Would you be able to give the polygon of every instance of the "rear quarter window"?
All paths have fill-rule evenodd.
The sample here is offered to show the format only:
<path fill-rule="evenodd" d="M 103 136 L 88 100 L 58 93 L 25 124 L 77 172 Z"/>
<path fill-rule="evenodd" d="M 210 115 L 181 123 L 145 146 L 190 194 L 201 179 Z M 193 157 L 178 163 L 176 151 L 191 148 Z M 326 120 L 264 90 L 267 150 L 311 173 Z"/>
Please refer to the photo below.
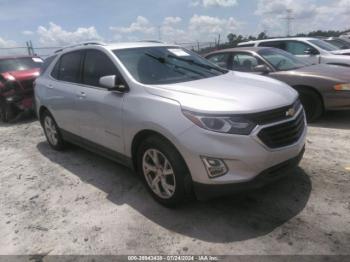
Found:
<path fill-rule="evenodd" d="M 40 72 L 41 74 L 45 73 L 50 65 L 57 56 L 58 55 L 54 55 L 54 56 L 49 57 L 45 59 L 41 67 Z"/>

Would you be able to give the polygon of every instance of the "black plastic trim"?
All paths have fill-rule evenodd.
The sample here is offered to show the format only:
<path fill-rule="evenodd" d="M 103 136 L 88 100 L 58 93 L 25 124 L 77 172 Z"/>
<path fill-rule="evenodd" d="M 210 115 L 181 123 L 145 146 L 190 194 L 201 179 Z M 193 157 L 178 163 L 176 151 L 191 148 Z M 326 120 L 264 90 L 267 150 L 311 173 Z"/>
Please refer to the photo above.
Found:
<path fill-rule="evenodd" d="M 60 131 L 64 140 L 83 148 L 87 150 L 100 155 L 120 164 L 121 164 L 129 168 L 134 169 L 133 165 L 132 158 L 129 157 L 105 147 L 97 144 L 86 139 L 61 129 Z"/>

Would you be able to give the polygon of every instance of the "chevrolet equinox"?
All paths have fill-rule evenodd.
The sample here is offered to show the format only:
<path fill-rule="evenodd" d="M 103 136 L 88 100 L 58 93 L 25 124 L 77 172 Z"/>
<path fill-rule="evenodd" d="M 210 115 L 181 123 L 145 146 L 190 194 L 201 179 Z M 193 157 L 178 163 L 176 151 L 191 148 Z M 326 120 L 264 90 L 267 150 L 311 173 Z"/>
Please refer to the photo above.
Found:
<path fill-rule="evenodd" d="M 153 42 L 145 42 L 110 44 L 87 42 L 58 50 L 44 62 L 41 75 L 36 81 L 35 92 L 37 112 L 48 142 L 53 149 L 60 150 L 69 142 L 110 158 L 137 171 L 151 194 L 161 204 L 172 206 L 194 195 L 199 199 L 203 199 L 261 186 L 293 172 L 303 155 L 306 132 L 305 115 L 296 91 L 284 83 L 261 76 L 229 71 L 221 68 L 190 51 L 177 46 Z"/>

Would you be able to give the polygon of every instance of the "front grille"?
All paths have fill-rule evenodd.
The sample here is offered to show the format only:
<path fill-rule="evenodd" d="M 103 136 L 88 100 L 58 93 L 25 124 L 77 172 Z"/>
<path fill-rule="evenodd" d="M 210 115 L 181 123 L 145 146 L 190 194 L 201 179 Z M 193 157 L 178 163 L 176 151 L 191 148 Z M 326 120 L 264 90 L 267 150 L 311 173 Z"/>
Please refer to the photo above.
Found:
<path fill-rule="evenodd" d="M 264 144 L 273 149 L 282 147 L 290 145 L 298 141 L 302 134 L 305 128 L 305 124 L 304 115 L 302 110 L 297 117 L 293 120 L 272 126 L 264 128 L 257 134 L 259 138 Z"/>
<path fill-rule="evenodd" d="M 20 81 L 20 83 L 23 89 L 33 89 L 33 83 L 35 79 L 31 79 L 27 80 L 24 80 Z"/>
<path fill-rule="evenodd" d="M 300 100 L 299 99 L 291 105 L 280 108 L 267 111 L 263 112 L 255 113 L 246 115 L 246 117 L 254 123 L 261 125 L 264 125 L 272 123 L 277 122 L 291 118 L 291 116 L 289 116 L 285 113 L 290 109 L 293 108 L 296 113 L 300 108 L 301 104 Z"/>

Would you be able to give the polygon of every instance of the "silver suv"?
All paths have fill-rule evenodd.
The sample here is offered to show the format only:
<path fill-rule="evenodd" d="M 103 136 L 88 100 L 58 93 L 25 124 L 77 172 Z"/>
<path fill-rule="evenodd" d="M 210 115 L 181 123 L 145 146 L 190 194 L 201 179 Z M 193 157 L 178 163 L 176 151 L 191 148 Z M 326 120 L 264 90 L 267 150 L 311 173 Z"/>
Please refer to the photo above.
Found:
<path fill-rule="evenodd" d="M 296 56 L 301 60 L 307 63 L 314 64 L 329 64 L 345 66 L 350 67 L 350 49 L 340 49 L 339 47 L 317 38 L 301 37 L 296 37 L 294 38 L 279 38 L 262 40 L 252 41 L 240 43 L 236 46 L 241 47 L 272 47 L 284 50 Z"/>
<path fill-rule="evenodd" d="M 35 96 L 38 115 L 51 148 L 61 150 L 69 142 L 101 154 L 137 170 L 153 197 L 163 205 L 174 205 L 194 194 L 200 199 L 226 194 L 239 190 L 260 186 L 286 175 L 296 167 L 303 155 L 306 130 L 304 111 L 299 101 L 297 92 L 282 82 L 260 76 L 237 72 L 230 72 L 215 65 L 190 51 L 177 46 L 151 42 L 113 44 L 87 43 L 60 50 L 46 60 L 41 76 L 36 80 Z"/>

